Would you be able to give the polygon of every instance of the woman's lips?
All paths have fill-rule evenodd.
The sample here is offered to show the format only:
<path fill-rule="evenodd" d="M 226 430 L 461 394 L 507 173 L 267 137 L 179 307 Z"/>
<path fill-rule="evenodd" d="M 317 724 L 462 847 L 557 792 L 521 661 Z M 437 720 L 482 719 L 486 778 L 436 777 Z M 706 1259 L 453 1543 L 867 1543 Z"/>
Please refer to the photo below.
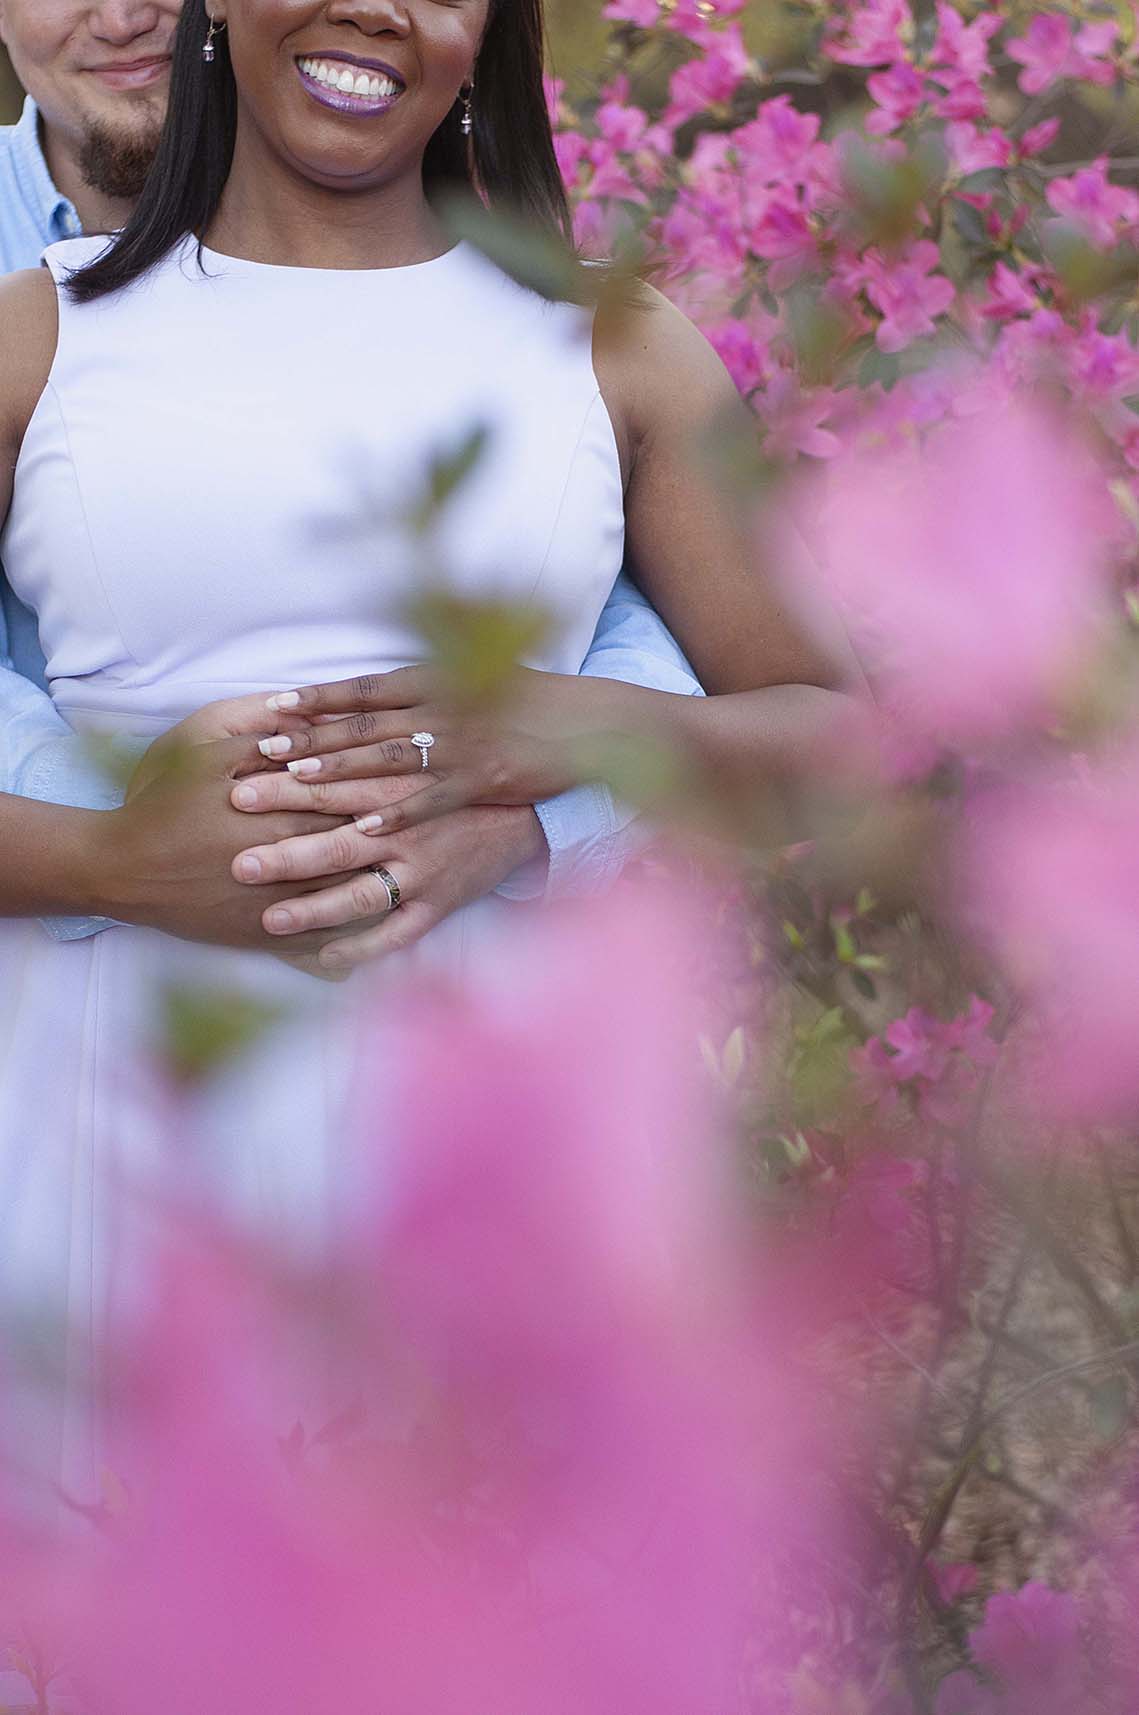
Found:
<path fill-rule="evenodd" d="M 92 74 L 100 79 L 108 88 L 123 91 L 145 88 L 159 81 L 169 73 L 170 55 L 157 55 L 129 62 L 114 63 L 91 68 Z"/>
<path fill-rule="evenodd" d="M 299 78 L 307 92 L 322 105 L 340 113 L 366 117 L 373 117 L 390 109 L 405 92 L 401 89 L 392 94 L 375 97 L 345 93 L 327 86 L 308 73 L 298 64 L 297 69 Z"/>

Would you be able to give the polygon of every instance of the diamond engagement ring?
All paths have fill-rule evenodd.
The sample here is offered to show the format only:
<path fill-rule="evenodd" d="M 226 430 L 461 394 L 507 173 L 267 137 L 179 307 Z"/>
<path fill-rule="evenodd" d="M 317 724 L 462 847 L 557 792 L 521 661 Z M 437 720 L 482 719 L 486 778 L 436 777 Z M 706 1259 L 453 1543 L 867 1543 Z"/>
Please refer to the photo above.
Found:
<path fill-rule="evenodd" d="M 434 735 L 425 731 L 421 731 L 412 735 L 412 743 L 419 748 L 422 759 L 422 769 L 427 770 L 430 766 L 430 751 L 436 742 Z"/>
<path fill-rule="evenodd" d="M 398 882 L 389 870 L 381 865 L 369 866 L 365 873 L 370 873 L 378 878 L 385 890 L 388 902 L 387 909 L 387 915 L 398 909 L 402 901 L 402 893 Z"/>

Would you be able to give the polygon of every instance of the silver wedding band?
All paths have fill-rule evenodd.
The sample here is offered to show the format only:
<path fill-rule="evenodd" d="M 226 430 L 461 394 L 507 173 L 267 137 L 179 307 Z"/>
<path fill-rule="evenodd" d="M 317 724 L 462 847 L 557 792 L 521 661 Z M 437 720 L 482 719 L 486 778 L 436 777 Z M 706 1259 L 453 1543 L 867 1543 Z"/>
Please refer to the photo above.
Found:
<path fill-rule="evenodd" d="M 387 868 L 381 865 L 369 866 L 366 872 L 376 876 L 384 888 L 387 896 L 387 915 L 398 909 L 402 901 L 402 894 L 398 881 Z"/>
<path fill-rule="evenodd" d="M 422 760 L 422 769 L 427 770 L 430 766 L 430 752 L 436 741 L 434 735 L 425 731 L 421 731 L 412 735 L 412 743 L 419 748 Z"/>

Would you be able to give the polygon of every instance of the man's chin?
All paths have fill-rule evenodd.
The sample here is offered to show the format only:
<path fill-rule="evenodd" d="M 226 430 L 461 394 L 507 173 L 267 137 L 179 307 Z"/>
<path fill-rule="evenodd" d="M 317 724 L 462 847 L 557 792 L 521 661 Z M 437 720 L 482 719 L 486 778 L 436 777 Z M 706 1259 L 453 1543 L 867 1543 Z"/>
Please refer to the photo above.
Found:
<path fill-rule="evenodd" d="M 156 153 L 162 129 L 164 102 L 152 99 L 145 102 L 137 100 L 131 104 L 135 111 L 126 123 L 120 110 L 112 120 L 102 116 L 89 119 L 85 129 L 79 161 L 85 183 L 95 192 L 116 200 L 136 200 L 141 193 Z"/>

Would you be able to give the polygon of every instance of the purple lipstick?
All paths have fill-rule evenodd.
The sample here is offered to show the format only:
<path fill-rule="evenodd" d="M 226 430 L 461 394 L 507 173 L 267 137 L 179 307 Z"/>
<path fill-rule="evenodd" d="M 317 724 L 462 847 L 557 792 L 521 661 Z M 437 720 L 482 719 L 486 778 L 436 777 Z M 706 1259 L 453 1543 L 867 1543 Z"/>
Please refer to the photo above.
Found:
<path fill-rule="evenodd" d="M 373 117 L 385 112 L 397 102 L 407 88 L 398 73 L 382 62 L 361 59 L 342 53 L 305 56 L 296 61 L 300 80 L 310 95 L 322 105 L 343 114 Z"/>

